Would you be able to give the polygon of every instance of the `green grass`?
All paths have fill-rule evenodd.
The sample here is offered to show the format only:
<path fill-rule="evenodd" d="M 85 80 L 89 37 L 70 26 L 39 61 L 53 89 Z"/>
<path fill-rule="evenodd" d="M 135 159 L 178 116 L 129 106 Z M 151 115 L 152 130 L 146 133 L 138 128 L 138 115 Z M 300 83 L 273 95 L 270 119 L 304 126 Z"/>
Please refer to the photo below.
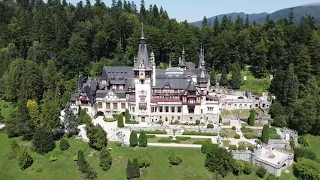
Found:
<path fill-rule="evenodd" d="M 217 136 L 217 133 L 213 132 L 212 133 L 210 132 L 205 132 L 191 131 L 185 131 L 181 134 L 184 135 L 191 135 L 206 136 Z"/>
<path fill-rule="evenodd" d="M 232 110 L 233 115 L 238 116 L 241 118 L 248 118 L 250 114 L 249 110 L 240 110 L 236 109 L 238 110 Z"/>
<path fill-rule="evenodd" d="M 108 147 L 113 147 L 111 153 L 113 158 L 113 162 L 110 170 L 106 172 L 102 171 L 99 165 L 99 153 L 89 147 L 87 143 L 73 139 L 75 138 L 68 139 L 71 146 L 67 151 L 61 151 L 58 147 L 54 150 L 43 156 L 37 154 L 29 151 L 34 160 L 33 165 L 25 170 L 20 170 L 16 160 L 9 160 L 4 156 L 10 151 L 9 146 L 9 140 L 6 134 L 0 132 L 0 177 L 4 180 L 44 180 L 55 180 L 59 179 L 78 180 L 82 179 L 78 170 L 76 164 L 73 160 L 74 155 L 76 155 L 78 150 L 83 150 L 86 159 L 98 174 L 98 180 L 103 179 L 122 180 L 126 179 L 126 165 L 129 158 L 131 159 L 137 157 L 145 157 L 150 158 L 151 166 L 146 169 L 147 173 L 141 175 L 140 180 L 179 180 L 183 179 L 194 180 L 210 180 L 213 178 L 213 174 L 204 167 L 205 155 L 200 152 L 200 149 L 196 148 L 181 148 L 159 147 L 136 148 L 120 147 L 113 143 Z M 170 166 L 168 159 L 168 156 L 172 153 L 176 153 L 181 155 L 183 160 L 179 166 Z M 252 180 L 259 179 L 254 172 L 250 175 L 240 175 L 239 180 Z M 288 174 L 282 173 L 281 180 L 295 179 L 292 173 Z M 30 148 L 30 142 L 21 141 L 19 138 L 15 138 L 21 146 L 21 144 Z M 223 179 L 228 180 L 237 180 L 237 177 L 230 173 Z M 53 162 L 49 162 L 49 157 L 54 154 L 57 158 L 57 161 Z M 34 171 L 41 166 L 44 171 L 40 172 Z M 223 140 L 224 144 L 225 143 L 230 141 Z"/>
<path fill-rule="evenodd" d="M 271 82 L 271 80 L 267 77 L 261 79 L 257 79 L 252 75 L 250 71 L 242 71 L 241 74 L 243 78 L 245 76 L 247 76 L 247 80 L 245 82 L 242 77 L 243 84 L 241 85 L 240 90 L 244 91 L 253 92 L 251 93 L 262 95 L 263 92 L 267 92 L 270 86 Z"/>
<path fill-rule="evenodd" d="M 310 143 L 310 146 L 306 147 L 305 148 L 315 153 L 316 154 L 318 159 L 320 159 L 320 148 L 319 150 L 320 144 L 320 136 L 318 136 L 306 135 L 307 138 Z"/>
<path fill-rule="evenodd" d="M 106 122 L 111 122 L 118 121 L 114 118 L 104 118 L 102 119 Z"/>
<path fill-rule="evenodd" d="M 241 141 L 237 144 L 240 145 L 244 145 L 245 147 L 249 147 L 251 144 L 252 146 L 252 144 L 248 142 Z"/>
<path fill-rule="evenodd" d="M 230 114 L 230 112 L 226 110 L 221 110 L 220 115 L 222 117 L 229 116 Z"/>
<path fill-rule="evenodd" d="M 223 129 L 224 133 L 220 135 L 223 136 L 230 138 L 234 138 L 234 137 L 237 133 L 236 134 L 236 130 L 232 130 L 231 128 L 223 128 L 222 131 Z"/>
<path fill-rule="evenodd" d="M 8 118 L 11 112 L 14 111 L 14 106 L 12 104 L 1 99 L 0 100 L 0 110 L 1 108 L 0 112 L 4 118 L 4 119 Z"/>
<path fill-rule="evenodd" d="M 229 147 L 230 143 L 230 141 L 228 140 L 221 140 L 224 146 L 225 147 Z"/>
<path fill-rule="evenodd" d="M 200 142 L 204 142 L 210 140 L 210 138 L 190 138 L 186 139 L 185 137 L 180 137 L 178 136 L 176 137 L 177 141 L 168 141 L 172 139 L 171 135 L 170 137 L 166 137 L 162 138 L 163 137 L 148 138 L 148 143 L 172 143 L 189 144 L 194 144 L 196 141 L 198 145 Z M 167 142 L 160 142 L 158 141 L 161 139 L 165 141 L 167 140 Z"/>

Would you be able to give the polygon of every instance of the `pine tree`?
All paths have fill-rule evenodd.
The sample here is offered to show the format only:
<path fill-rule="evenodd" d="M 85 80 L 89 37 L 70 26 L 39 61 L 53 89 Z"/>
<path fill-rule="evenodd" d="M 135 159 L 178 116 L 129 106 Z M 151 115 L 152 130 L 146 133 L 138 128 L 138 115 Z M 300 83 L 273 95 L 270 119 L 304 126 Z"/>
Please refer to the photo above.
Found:
<path fill-rule="evenodd" d="M 221 86 L 228 86 L 227 72 L 225 66 L 222 71 L 221 78 L 219 84 Z"/>
<path fill-rule="evenodd" d="M 210 75 L 210 82 L 211 86 L 215 86 L 216 84 L 216 80 L 214 66 L 213 64 L 209 73 Z"/>
<path fill-rule="evenodd" d="M 133 160 L 132 166 L 133 165 L 134 178 L 139 178 L 140 176 L 140 170 L 138 160 L 139 159 L 135 158 Z"/>
<path fill-rule="evenodd" d="M 60 84 L 60 79 L 59 74 L 55 65 L 55 62 L 53 60 L 49 60 L 46 68 L 45 69 L 43 74 L 44 86 L 47 91 L 50 91 L 55 92 L 58 87 Z"/>
<path fill-rule="evenodd" d="M 214 23 L 213 27 L 214 33 L 215 36 L 220 33 L 220 24 L 217 16 L 214 21 Z"/>
<path fill-rule="evenodd" d="M 120 114 L 117 116 L 117 125 L 119 128 L 123 128 L 124 127 L 123 116 L 124 115 Z"/>
<path fill-rule="evenodd" d="M 254 126 L 255 124 L 256 116 L 256 112 L 254 110 L 250 110 L 250 115 L 248 119 L 248 123 L 250 126 Z"/>
<path fill-rule="evenodd" d="M 36 129 L 36 130 L 32 143 L 35 152 L 36 152 L 39 154 L 45 154 L 53 150 L 55 147 L 56 146 L 53 134 L 51 130 L 48 130 L 46 127 L 42 126 L 41 126 Z"/>
<path fill-rule="evenodd" d="M 71 135 L 76 133 L 78 124 L 77 125 L 76 117 L 73 112 L 70 108 L 70 107 L 69 103 L 65 108 L 64 122 L 63 123 L 64 127 L 67 131 L 68 135 L 71 136 Z"/>
<path fill-rule="evenodd" d="M 90 125 L 86 125 L 85 130 L 86 128 L 87 136 L 89 139 L 89 145 L 93 148 L 97 150 L 100 150 L 107 146 L 108 143 L 107 134 L 103 128 L 99 125 L 94 126 L 93 124 L 88 124 Z"/>
<path fill-rule="evenodd" d="M 235 62 L 232 66 L 232 70 L 231 72 L 232 76 L 231 83 L 230 82 L 232 89 L 239 89 L 241 84 L 241 68 L 239 63 L 237 62 L 239 61 Z"/>
<path fill-rule="evenodd" d="M 128 159 L 126 171 L 126 175 L 128 180 L 134 178 L 134 168 L 132 163 L 130 159 Z"/>
<path fill-rule="evenodd" d="M 57 129 L 60 125 L 60 120 L 59 116 L 60 112 L 60 108 L 59 101 L 53 92 L 49 91 L 44 94 L 44 99 L 41 101 L 43 102 L 40 107 L 41 107 L 41 113 L 42 111 L 41 118 L 42 118 L 45 125 L 47 127 L 51 129 Z"/>
<path fill-rule="evenodd" d="M 208 25 L 208 20 L 205 15 L 202 22 L 202 27 L 207 27 Z"/>
<path fill-rule="evenodd" d="M 249 18 L 249 14 L 247 14 L 246 17 L 245 24 L 245 28 L 249 28 L 250 24 Z"/>
<path fill-rule="evenodd" d="M 108 171 L 110 168 L 112 164 L 112 159 L 111 155 L 109 151 L 105 149 L 103 149 L 100 153 L 100 164 L 99 164 L 102 168 L 103 171 Z"/>
<path fill-rule="evenodd" d="M 269 125 L 264 125 L 263 128 L 262 132 L 261 141 L 266 144 L 268 143 L 269 139 Z"/>
<path fill-rule="evenodd" d="M 128 123 L 130 122 L 130 113 L 128 109 L 126 107 L 125 114 L 125 122 Z"/>
<path fill-rule="evenodd" d="M 27 148 L 23 148 L 22 151 L 21 149 L 18 155 L 18 164 L 20 168 L 21 169 L 23 170 L 27 168 L 33 164 L 33 159 L 29 154 L 27 151 Z"/>
<path fill-rule="evenodd" d="M 147 147 L 147 137 L 145 132 L 143 131 L 141 131 L 139 138 L 139 146 L 142 147 Z"/>
<path fill-rule="evenodd" d="M 138 142 L 137 133 L 134 131 L 132 131 L 130 135 L 130 146 L 133 147 L 138 146 Z"/>

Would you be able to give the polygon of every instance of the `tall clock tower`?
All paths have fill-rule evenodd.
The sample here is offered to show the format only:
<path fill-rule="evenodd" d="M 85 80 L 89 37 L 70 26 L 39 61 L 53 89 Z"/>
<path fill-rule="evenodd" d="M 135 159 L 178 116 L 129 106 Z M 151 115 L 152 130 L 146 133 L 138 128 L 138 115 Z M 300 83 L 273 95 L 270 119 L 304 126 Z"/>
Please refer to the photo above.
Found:
<path fill-rule="evenodd" d="M 137 120 L 141 122 L 150 122 L 149 118 L 151 109 L 150 107 L 151 97 L 151 91 L 152 69 L 152 65 L 149 61 L 148 53 L 147 49 L 147 45 L 145 42 L 143 27 L 142 25 L 140 42 L 139 47 L 137 60 L 135 62 L 133 70 L 134 76 L 135 87 L 136 105 L 136 110 Z"/>

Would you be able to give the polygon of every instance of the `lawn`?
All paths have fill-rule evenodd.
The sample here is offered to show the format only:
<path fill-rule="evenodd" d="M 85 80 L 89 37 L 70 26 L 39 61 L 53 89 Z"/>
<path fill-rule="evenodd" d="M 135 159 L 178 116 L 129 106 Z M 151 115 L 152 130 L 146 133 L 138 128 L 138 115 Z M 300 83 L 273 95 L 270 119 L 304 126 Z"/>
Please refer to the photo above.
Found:
<path fill-rule="evenodd" d="M 221 110 L 220 115 L 221 117 L 225 117 L 230 115 L 230 112 L 226 110 Z"/>
<path fill-rule="evenodd" d="M 221 140 L 224 146 L 225 147 L 229 147 L 230 143 L 230 141 L 228 140 Z"/>
<path fill-rule="evenodd" d="M 241 141 L 237 144 L 240 145 L 245 145 L 243 146 L 248 147 L 253 144 L 251 144 L 251 143 L 243 141 Z"/>
<path fill-rule="evenodd" d="M 251 115 L 250 114 L 249 110 L 232 110 L 233 115 L 235 116 L 239 116 L 241 118 L 247 118 Z"/>
<path fill-rule="evenodd" d="M 234 137 L 237 133 L 236 134 L 236 130 L 232 130 L 231 128 L 223 128 L 222 131 L 223 129 L 223 134 L 222 132 L 221 136 L 230 138 L 234 138 Z"/>
<path fill-rule="evenodd" d="M 110 145 L 113 149 L 112 153 L 113 163 L 110 170 L 107 172 L 102 171 L 99 165 L 99 157 L 97 151 L 92 150 L 85 142 L 69 139 L 71 145 L 70 149 L 64 152 L 60 151 L 58 147 L 53 151 L 43 156 L 34 153 L 30 153 L 34 159 L 33 165 L 24 171 L 20 170 L 16 160 L 8 160 L 5 156 L 9 151 L 8 139 L 6 134 L 0 132 L 0 146 L 2 147 L 0 150 L 0 175 L 1 179 L 20 180 L 20 179 L 29 180 L 36 180 L 40 179 L 53 180 L 62 179 L 75 180 L 82 179 L 75 163 L 72 159 L 77 153 L 78 150 L 83 150 L 86 158 L 91 166 L 98 172 L 98 179 L 103 179 L 122 180 L 126 179 L 126 171 L 125 171 L 128 158 L 143 157 L 149 158 L 151 162 L 151 166 L 147 168 L 147 174 L 139 179 L 144 180 L 160 180 L 201 179 L 208 180 L 212 178 L 212 174 L 204 166 L 205 155 L 202 154 L 198 148 L 181 148 L 159 147 L 136 148 L 120 147 L 114 144 Z M 168 161 L 168 157 L 172 152 L 182 155 L 183 162 L 178 166 L 173 166 L 171 167 Z M 53 154 L 59 159 L 55 162 L 49 162 L 49 157 Z M 35 172 L 40 167 L 44 168 L 42 172 Z M 25 142 L 23 143 L 30 146 L 30 142 Z M 19 139 L 19 144 L 22 144 Z M 197 167 L 196 170 L 193 168 Z"/>
<path fill-rule="evenodd" d="M 9 160 L 5 157 L 9 151 L 9 140 L 6 134 L 0 133 L 0 162 L 0 177 L 4 180 L 44 180 L 42 179 L 51 180 L 61 179 L 76 180 L 82 179 L 73 158 L 77 153 L 78 150 L 83 150 L 86 158 L 90 164 L 98 174 L 98 179 L 103 179 L 122 180 L 126 179 L 125 171 L 128 158 L 143 157 L 150 158 L 151 166 L 147 168 L 145 173 L 141 175 L 140 180 L 179 180 L 183 179 L 194 180 L 211 180 L 214 175 L 204 167 L 205 156 L 200 151 L 200 149 L 190 148 L 151 147 L 143 148 L 137 148 L 119 147 L 114 143 L 109 146 L 113 148 L 111 152 L 113 158 L 113 162 L 110 170 L 106 172 L 102 171 L 99 165 L 99 156 L 98 152 L 93 150 L 84 142 L 73 139 L 75 138 L 68 139 L 71 146 L 67 151 L 61 151 L 58 147 L 54 150 L 43 156 L 31 152 L 34 162 L 32 166 L 25 170 L 20 170 L 16 160 Z M 171 153 L 176 153 L 182 155 L 183 162 L 178 166 L 169 166 L 168 157 Z M 253 172 L 251 175 L 241 175 L 238 179 L 248 179 L 252 180 L 259 179 Z M 283 173 L 279 180 L 294 179 L 293 175 Z M 30 148 L 30 142 L 24 142 L 17 138 L 16 139 L 20 145 L 22 144 Z M 230 173 L 225 179 L 228 180 L 237 180 L 238 178 Z M 49 156 L 54 155 L 59 159 L 55 162 L 49 162 Z M 42 172 L 35 172 L 40 167 L 42 167 Z M 229 141 L 222 140 L 224 143 L 228 143 Z"/>
<path fill-rule="evenodd" d="M 8 117 L 9 117 L 10 113 L 14 110 L 14 108 L 12 104 L 1 99 L 0 100 L 0 112 L 5 119 Z"/>
<path fill-rule="evenodd" d="M 310 143 L 310 146 L 305 148 L 308 149 L 316 154 L 318 159 L 320 158 L 320 148 L 319 150 L 320 144 L 320 136 L 317 136 L 307 135 L 307 138 Z"/>
<path fill-rule="evenodd" d="M 194 142 L 202 141 L 204 142 L 210 140 L 210 138 L 192 138 L 185 140 L 180 140 L 177 136 L 177 139 L 180 141 L 177 143 L 184 144 L 194 144 Z M 148 138 L 148 142 L 151 143 L 158 143 L 158 140 L 163 138 L 161 137 L 156 137 L 154 138 Z M 166 142 L 160 142 L 162 143 L 166 143 Z M 168 142 L 167 143 L 171 143 L 172 142 Z"/>

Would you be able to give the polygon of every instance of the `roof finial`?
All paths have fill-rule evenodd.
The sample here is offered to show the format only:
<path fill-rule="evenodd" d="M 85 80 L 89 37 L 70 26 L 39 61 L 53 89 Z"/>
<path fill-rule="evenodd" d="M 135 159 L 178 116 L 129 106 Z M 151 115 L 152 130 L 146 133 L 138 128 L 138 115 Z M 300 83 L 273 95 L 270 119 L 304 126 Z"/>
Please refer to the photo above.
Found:
<path fill-rule="evenodd" d="M 185 55 L 184 45 L 183 48 L 182 54 Z"/>
<path fill-rule="evenodd" d="M 141 40 L 144 40 L 145 39 L 144 35 L 143 24 L 142 22 L 141 29 Z"/>

